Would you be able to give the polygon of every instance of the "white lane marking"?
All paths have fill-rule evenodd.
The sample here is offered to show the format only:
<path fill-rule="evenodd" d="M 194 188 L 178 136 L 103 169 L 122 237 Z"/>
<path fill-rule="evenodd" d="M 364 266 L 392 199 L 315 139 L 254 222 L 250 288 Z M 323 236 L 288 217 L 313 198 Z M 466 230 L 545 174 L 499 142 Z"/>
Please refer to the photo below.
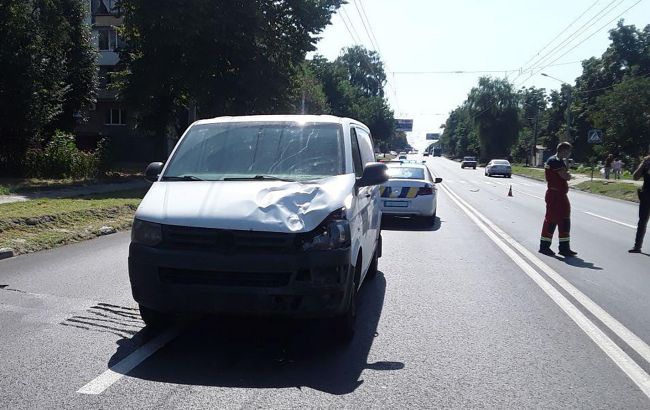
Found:
<path fill-rule="evenodd" d="M 606 217 L 587 211 L 583 211 L 584 213 L 592 216 L 598 218 L 614 223 L 627 227 L 634 229 L 638 228 L 637 227 L 633 225 L 622 222 Z"/>
<path fill-rule="evenodd" d="M 539 268 L 581 304 L 591 313 L 615 333 L 650 364 L 650 347 L 642 340 L 588 297 L 535 255 L 529 251 L 474 208 L 466 202 L 466 206 L 474 212 L 500 236 L 508 243 Z"/>
<path fill-rule="evenodd" d="M 543 200 L 545 200 L 545 198 L 543 197 L 528 193 L 524 191 L 515 191 L 516 193 L 520 193 L 531 197 Z"/>
<path fill-rule="evenodd" d="M 99 395 L 133 369 L 153 354 L 172 340 L 179 334 L 180 329 L 177 327 L 173 327 L 160 334 L 111 367 L 103 373 L 78 390 L 77 393 L 93 395 Z"/>
<path fill-rule="evenodd" d="M 489 181 L 483 181 L 485 184 L 493 186 L 497 186 L 495 185 L 493 185 L 495 184 Z"/>
<path fill-rule="evenodd" d="M 507 245 L 505 240 L 499 237 L 489 229 L 488 225 L 498 233 L 503 232 L 447 187 L 441 187 L 449 196 L 499 248 L 500 248 L 563 310 L 604 353 L 611 358 L 614 362 L 641 390 L 650 399 L 650 376 L 612 340 L 563 295 L 548 281 L 511 248 Z M 619 337 L 623 336 L 617 333 Z M 481 219 L 485 220 L 484 224 Z"/>

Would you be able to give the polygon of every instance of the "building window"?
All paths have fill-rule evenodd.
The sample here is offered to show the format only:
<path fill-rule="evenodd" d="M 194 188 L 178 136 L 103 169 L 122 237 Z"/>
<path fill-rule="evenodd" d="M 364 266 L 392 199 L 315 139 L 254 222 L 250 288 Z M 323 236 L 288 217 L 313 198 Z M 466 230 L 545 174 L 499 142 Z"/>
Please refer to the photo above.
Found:
<path fill-rule="evenodd" d="M 118 48 L 119 42 L 118 44 L 119 39 L 115 30 L 111 28 L 98 28 L 98 47 L 100 51 L 114 51 Z"/>
<path fill-rule="evenodd" d="M 105 125 L 126 125 L 126 111 L 123 109 L 113 108 L 107 110 L 106 112 Z"/>

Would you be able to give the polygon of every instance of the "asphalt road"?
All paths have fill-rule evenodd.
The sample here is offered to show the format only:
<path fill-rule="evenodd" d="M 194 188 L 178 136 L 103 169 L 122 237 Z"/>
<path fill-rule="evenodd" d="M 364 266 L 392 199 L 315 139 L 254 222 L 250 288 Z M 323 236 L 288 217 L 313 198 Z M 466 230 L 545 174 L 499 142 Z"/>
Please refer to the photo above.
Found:
<path fill-rule="evenodd" d="M 0 408 L 425 408 L 650 408 L 647 345 L 650 341 L 650 256 L 626 254 L 634 235 L 635 205 L 575 192 L 570 194 L 573 205 L 573 247 L 581 254 L 573 260 L 526 254 L 537 249 L 543 214 L 543 185 L 524 178 L 486 178 L 481 170 L 461 170 L 458 164 L 439 157 L 427 161 L 433 172 L 444 178 L 438 197 L 438 222 L 431 228 L 410 220 L 387 220 L 384 224 L 384 253 L 377 278 L 363 285 L 359 298 L 358 333 L 349 346 L 332 345 L 319 322 L 295 322 L 242 319 L 193 321 L 154 335 L 145 330 L 131 298 L 126 265 L 128 233 L 117 234 L 74 245 L 0 261 Z M 129 372 L 128 363 L 151 354 Z M 506 197 L 511 182 L 515 196 Z"/>

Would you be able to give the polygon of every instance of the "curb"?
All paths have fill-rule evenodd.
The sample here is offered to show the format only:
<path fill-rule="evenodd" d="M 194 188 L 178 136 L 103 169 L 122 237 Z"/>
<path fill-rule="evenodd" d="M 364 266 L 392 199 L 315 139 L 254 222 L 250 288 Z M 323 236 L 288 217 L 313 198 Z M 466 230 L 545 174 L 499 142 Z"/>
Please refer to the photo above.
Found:
<path fill-rule="evenodd" d="M 0 260 L 10 258 L 14 256 L 14 253 L 12 249 L 8 248 L 0 248 Z"/>

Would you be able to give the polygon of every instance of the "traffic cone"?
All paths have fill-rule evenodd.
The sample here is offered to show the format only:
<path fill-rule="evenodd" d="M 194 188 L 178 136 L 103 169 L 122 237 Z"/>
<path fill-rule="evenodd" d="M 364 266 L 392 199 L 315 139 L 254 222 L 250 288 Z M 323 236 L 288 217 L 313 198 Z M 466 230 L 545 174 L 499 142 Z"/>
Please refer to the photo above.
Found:
<path fill-rule="evenodd" d="M 513 197 L 512 189 L 512 185 L 511 184 L 509 190 L 508 194 L 508 197 Z"/>

